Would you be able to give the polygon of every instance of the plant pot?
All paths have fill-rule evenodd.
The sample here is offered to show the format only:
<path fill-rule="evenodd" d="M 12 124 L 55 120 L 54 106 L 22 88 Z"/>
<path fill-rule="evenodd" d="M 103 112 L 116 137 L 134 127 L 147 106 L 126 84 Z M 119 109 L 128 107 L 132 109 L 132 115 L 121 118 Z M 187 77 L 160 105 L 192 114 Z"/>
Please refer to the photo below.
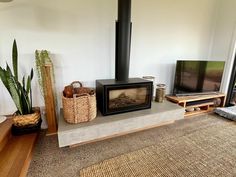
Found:
<path fill-rule="evenodd" d="M 34 113 L 25 115 L 18 115 L 13 117 L 13 124 L 11 130 L 13 135 L 20 135 L 32 133 L 37 132 L 41 129 L 41 126 L 42 120 L 40 116 L 40 111 L 36 109 L 35 111 L 34 109 Z"/>
<path fill-rule="evenodd" d="M 15 126 L 13 123 L 11 130 L 12 134 L 15 135 L 20 135 L 34 133 L 40 131 L 41 127 L 42 120 L 41 117 L 37 124 L 33 125 L 19 126 Z"/>

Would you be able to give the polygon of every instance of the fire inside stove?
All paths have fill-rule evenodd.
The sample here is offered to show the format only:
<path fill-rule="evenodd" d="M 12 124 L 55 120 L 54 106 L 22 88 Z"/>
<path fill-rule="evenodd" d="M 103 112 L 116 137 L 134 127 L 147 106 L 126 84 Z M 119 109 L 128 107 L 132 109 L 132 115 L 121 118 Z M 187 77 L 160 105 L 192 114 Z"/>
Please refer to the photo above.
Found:
<path fill-rule="evenodd" d="M 114 109 L 127 107 L 132 106 L 137 106 L 141 104 L 145 104 L 147 99 L 146 98 L 147 92 L 147 88 L 146 87 L 143 87 L 139 88 L 133 88 L 127 89 L 111 90 L 109 93 L 109 101 L 108 106 L 109 104 L 109 109 Z"/>

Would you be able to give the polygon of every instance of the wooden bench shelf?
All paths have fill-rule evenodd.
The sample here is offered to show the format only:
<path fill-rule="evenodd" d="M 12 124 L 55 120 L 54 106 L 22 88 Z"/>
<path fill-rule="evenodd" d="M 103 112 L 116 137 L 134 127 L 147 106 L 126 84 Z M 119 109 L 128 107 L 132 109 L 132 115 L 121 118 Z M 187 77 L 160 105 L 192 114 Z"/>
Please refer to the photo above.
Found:
<path fill-rule="evenodd" d="M 197 111 L 185 112 L 185 117 L 195 115 L 212 111 L 215 107 L 223 107 L 225 103 L 225 94 L 221 93 L 218 93 L 214 94 L 202 95 L 184 96 L 179 96 L 181 97 L 175 96 L 166 96 L 166 99 L 179 105 L 185 108 L 185 109 L 192 108 L 199 108 L 201 109 Z M 216 102 L 218 101 L 220 102 L 219 105 L 215 105 L 215 101 Z"/>
<path fill-rule="evenodd" d="M 26 176 L 28 168 L 30 164 L 33 148 L 35 143 L 37 139 L 38 133 L 34 133 L 25 135 L 17 136 L 12 136 L 11 133 L 11 129 L 12 121 L 11 119 L 7 119 L 6 121 L 0 124 L 1 133 L 0 136 L 0 177 L 22 177 Z"/>

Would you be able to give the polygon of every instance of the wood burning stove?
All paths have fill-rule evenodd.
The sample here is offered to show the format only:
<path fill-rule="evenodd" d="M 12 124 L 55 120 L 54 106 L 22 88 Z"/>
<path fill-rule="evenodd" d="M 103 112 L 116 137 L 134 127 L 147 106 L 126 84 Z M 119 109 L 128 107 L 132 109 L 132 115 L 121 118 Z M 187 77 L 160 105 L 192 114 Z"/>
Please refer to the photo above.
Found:
<path fill-rule="evenodd" d="M 103 115 L 107 115 L 120 113 L 137 110 L 151 108 L 153 84 L 152 82 L 144 79 L 136 78 L 129 78 L 130 49 L 131 39 L 131 30 L 132 26 L 131 19 L 131 0 L 118 0 L 118 19 L 116 23 L 116 50 L 115 75 L 115 79 L 99 80 L 96 81 L 96 85 L 97 103 L 99 109 Z"/>
<path fill-rule="evenodd" d="M 151 108 L 152 92 L 153 83 L 150 81 L 138 78 L 132 78 L 127 81 L 117 81 L 113 79 L 99 80 L 96 81 L 96 85 L 97 103 L 99 109 L 103 115 L 107 115 L 120 113 L 138 110 Z"/>

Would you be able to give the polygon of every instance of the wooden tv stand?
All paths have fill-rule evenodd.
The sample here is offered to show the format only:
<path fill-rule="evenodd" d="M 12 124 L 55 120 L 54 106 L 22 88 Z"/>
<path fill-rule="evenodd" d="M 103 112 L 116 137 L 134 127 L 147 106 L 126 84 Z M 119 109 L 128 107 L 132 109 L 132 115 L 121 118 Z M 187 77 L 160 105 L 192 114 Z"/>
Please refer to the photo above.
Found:
<path fill-rule="evenodd" d="M 183 107 L 187 110 L 192 108 L 196 109 L 200 109 L 201 110 L 196 110 L 188 112 L 188 111 L 185 112 L 185 117 L 195 115 L 212 111 L 215 107 L 223 107 L 225 103 L 225 94 L 221 93 L 213 93 L 215 94 L 200 95 L 182 96 L 166 96 L 166 99 L 179 105 Z M 216 104 L 217 100 L 219 102 L 220 102 L 217 106 Z"/>

